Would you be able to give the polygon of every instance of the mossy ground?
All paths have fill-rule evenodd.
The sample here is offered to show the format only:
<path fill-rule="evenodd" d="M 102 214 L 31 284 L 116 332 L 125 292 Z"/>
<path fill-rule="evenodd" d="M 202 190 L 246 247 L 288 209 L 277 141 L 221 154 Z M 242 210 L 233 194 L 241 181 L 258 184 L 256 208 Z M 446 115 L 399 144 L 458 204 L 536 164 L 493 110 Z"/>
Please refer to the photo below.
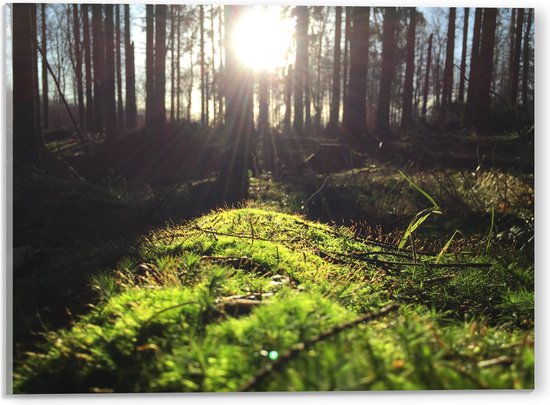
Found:
<path fill-rule="evenodd" d="M 429 389 L 534 388 L 534 272 L 532 263 L 500 256 L 449 252 L 441 256 L 437 267 L 436 257 L 408 251 L 355 236 L 351 229 L 312 222 L 303 217 L 268 209 L 243 207 L 216 211 L 186 222 L 158 227 L 142 238 L 136 253 L 119 262 L 115 269 L 89 278 L 100 297 L 88 313 L 78 318 L 69 328 L 48 332 L 42 348 L 29 353 L 15 367 L 14 387 L 16 392 L 91 392 L 238 391 L 266 365 L 274 363 L 295 345 L 391 302 L 401 304 L 398 310 L 374 321 L 347 328 L 292 356 L 288 362 L 252 388 L 267 391 Z"/>

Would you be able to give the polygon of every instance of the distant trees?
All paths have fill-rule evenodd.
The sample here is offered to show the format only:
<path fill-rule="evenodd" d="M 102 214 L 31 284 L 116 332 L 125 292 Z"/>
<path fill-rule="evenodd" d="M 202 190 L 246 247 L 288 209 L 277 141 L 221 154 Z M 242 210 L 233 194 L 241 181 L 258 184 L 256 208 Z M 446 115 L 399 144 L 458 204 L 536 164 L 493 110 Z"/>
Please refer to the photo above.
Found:
<path fill-rule="evenodd" d="M 113 4 L 105 4 L 105 29 L 104 33 L 105 55 L 105 66 L 104 75 L 103 98 L 102 103 L 105 121 L 106 133 L 107 140 L 111 141 L 115 139 L 118 133 L 115 96 L 115 71 L 114 48 L 114 35 Z"/>
<path fill-rule="evenodd" d="M 337 129 L 339 120 L 340 101 L 341 93 L 340 88 L 341 78 L 340 74 L 341 62 L 341 36 L 342 14 L 342 6 L 336 6 L 335 24 L 334 47 L 334 57 L 332 81 L 332 97 L 331 102 L 330 117 L 328 126 L 334 131 Z"/>
<path fill-rule="evenodd" d="M 131 131 L 137 129 L 137 112 L 135 86 L 135 65 L 134 44 L 131 40 L 130 19 L 130 6 L 126 3 L 124 6 L 124 29 L 125 57 L 125 84 L 126 108 L 125 112 L 126 124 L 126 128 Z"/>
<path fill-rule="evenodd" d="M 306 71 L 309 69 L 308 62 L 308 10 L 307 6 L 296 6 L 294 10 L 296 15 L 296 58 L 293 73 L 294 101 L 294 114 L 293 129 L 299 134 L 303 134 L 304 130 L 304 101 L 307 106 L 309 100 L 306 94 L 307 82 L 309 77 Z"/>
<path fill-rule="evenodd" d="M 408 129 L 413 123 L 413 85 L 415 65 L 415 53 L 416 31 L 416 8 L 409 8 L 409 25 L 407 33 L 406 65 L 406 69 L 403 90 L 401 129 Z"/>
<path fill-rule="evenodd" d="M 445 119 L 447 110 L 452 101 L 453 83 L 455 41 L 456 8 L 452 7 L 449 9 L 448 26 L 447 33 L 446 54 L 444 71 L 443 76 L 443 83 L 441 109 L 441 120 Z"/>

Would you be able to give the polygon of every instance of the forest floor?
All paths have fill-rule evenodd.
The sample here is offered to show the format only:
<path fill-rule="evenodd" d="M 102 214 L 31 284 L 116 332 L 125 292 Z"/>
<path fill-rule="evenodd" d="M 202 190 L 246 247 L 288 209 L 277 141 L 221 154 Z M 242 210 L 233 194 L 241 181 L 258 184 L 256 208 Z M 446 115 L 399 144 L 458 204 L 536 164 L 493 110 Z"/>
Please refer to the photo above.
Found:
<path fill-rule="evenodd" d="M 193 138 L 177 135 L 188 130 L 178 128 L 162 144 L 126 137 L 114 146 L 97 147 L 92 154 L 82 156 L 79 142 L 69 139 L 51 142 L 42 167 L 17 168 L 14 180 L 14 248 L 24 256 L 14 271 L 14 387 L 16 392 L 54 392 L 247 391 L 534 388 L 534 183 L 531 135 L 504 134 L 481 138 L 463 134 L 402 141 L 363 158 L 358 167 L 343 167 L 331 173 L 318 173 L 302 163 L 319 147 L 318 142 L 290 139 L 278 144 L 282 169 L 275 178 L 271 173 L 252 173 L 249 199 L 238 207 L 222 207 L 213 197 L 210 172 L 216 170 L 220 154 L 215 135 L 206 131 Z"/>

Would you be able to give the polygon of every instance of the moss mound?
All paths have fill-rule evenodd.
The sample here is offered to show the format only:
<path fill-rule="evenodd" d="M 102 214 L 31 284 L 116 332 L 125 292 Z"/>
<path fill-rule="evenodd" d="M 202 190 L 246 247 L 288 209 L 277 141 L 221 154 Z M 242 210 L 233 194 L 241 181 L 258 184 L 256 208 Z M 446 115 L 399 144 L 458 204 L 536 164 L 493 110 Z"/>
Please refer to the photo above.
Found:
<path fill-rule="evenodd" d="M 532 388 L 534 369 L 532 315 L 533 271 L 518 264 L 504 265 L 488 258 L 463 258 L 458 267 L 436 266 L 435 257 L 421 257 L 418 263 L 412 263 L 408 253 L 376 242 L 357 239 L 349 229 L 325 226 L 291 215 L 257 209 L 220 210 L 182 225 L 170 224 L 143 237 L 138 261 L 122 260 L 115 270 L 90 280 L 104 298 L 68 329 L 47 333 L 45 345 L 16 367 L 15 392 L 155 392 L 265 390 L 273 391 L 314 390 Z M 351 323 L 390 302 L 400 303 L 399 309 L 369 322 Z M 453 265 L 456 257 L 443 255 L 439 263 Z"/>

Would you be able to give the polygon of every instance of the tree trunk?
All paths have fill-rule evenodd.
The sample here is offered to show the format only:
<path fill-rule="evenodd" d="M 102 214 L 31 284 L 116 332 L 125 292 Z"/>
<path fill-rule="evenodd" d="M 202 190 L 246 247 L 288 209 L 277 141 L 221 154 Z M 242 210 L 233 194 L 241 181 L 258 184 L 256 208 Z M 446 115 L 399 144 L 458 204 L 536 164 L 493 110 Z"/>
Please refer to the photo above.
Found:
<path fill-rule="evenodd" d="M 146 132 L 151 135 L 154 129 L 155 105 L 155 64 L 154 29 L 155 22 L 154 13 L 154 5 L 146 5 L 146 84 L 145 82 L 146 90 L 145 121 Z"/>
<path fill-rule="evenodd" d="M 170 53 L 171 57 L 170 64 L 170 121 L 174 121 L 175 117 L 175 60 L 175 29 L 175 5 L 171 5 L 170 8 Z"/>
<path fill-rule="evenodd" d="M 309 24 L 309 14 L 308 7 L 304 6 L 305 13 L 304 20 L 305 28 L 303 28 L 303 44 L 305 52 L 303 54 L 303 79 L 304 97 L 305 115 L 304 130 L 304 134 L 310 134 L 312 121 L 311 120 L 311 101 L 310 80 L 309 57 L 309 40 L 308 36 Z"/>
<path fill-rule="evenodd" d="M 206 70 L 205 51 L 204 28 L 204 6 L 200 4 L 199 9 L 200 31 L 200 78 L 201 100 L 201 124 L 206 124 L 206 111 L 207 107 L 206 92 Z"/>
<path fill-rule="evenodd" d="M 269 128 L 269 95 L 268 74 L 267 70 L 263 69 L 259 74 L 259 92 L 258 97 L 259 105 L 258 131 L 261 135 L 265 135 Z"/>
<path fill-rule="evenodd" d="M 176 53 L 176 119 L 179 120 L 181 116 L 180 117 L 181 105 L 181 68 L 180 64 L 181 52 L 181 16 L 180 14 L 181 10 L 181 6 L 177 4 L 176 9 L 177 14 L 176 17 L 176 36 L 177 40 Z"/>
<path fill-rule="evenodd" d="M 94 79 L 94 129 L 102 134 L 103 130 L 103 110 L 102 112 L 104 101 L 103 91 L 104 81 L 104 67 L 105 51 L 103 35 L 102 9 L 102 5 L 98 4 L 92 4 L 92 23 L 93 45 L 93 57 Z"/>
<path fill-rule="evenodd" d="M 429 37 L 428 47 L 427 54 L 427 59 L 425 79 L 424 85 L 423 96 L 423 101 L 421 113 L 421 117 L 424 122 L 426 121 L 427 109 L 427 101 L 429 93 L 430 73 L 431 66 L 432 62 L 432 52 L 433 36 L 432 32 Z"/>
<path fill-rule="evenodd" d="M 446 52 L 446 56 L 443 77 L 442 99 L 440 121 L 445 120 L 447 111 L 452 101 L 453 82 L 454 60 L 455 36 L 456 12 L 456 8 L 452 7 L 449 10 L 449 14 L 447 35 Z"/>
<path fill-rule="evenodd" d="M 216 97 L 219 92 L 217 92 L 217 79 L 216 70 L 215 57 L 214 24 L 214 18 L 215 14 L 213 4 L 210 7 L 210 18 L 211 26 L 210 24 L 211 42 L 211 72 L 212 76 L 211 87 L 211 96 L 212 100 L 213 112 L 213 121 L 217 123 L 217 118 Z"/>
<path fill-rule="evenodd" d="M 85 70 L 86 103 L 85 120 L 85 129 L 88 131 L 97 131 L 97 128 L 93 121 L 94 117 L 93 95 L 92 88 L 93 84 L 92 73 L 92 63 L 90 45 L 90 38 L 89 17 L 88 13 L 89 7 L 87 4 L 82 4 L 81 9 L 83 29 L 83 46 Z"/>
<path fill-rule="evenodd" d="M 296 28 L 296 60 L 294 70 L 294 118 L 293 127 L 295 132 L 302 135 L 304 131 L 304 95 L 308 57 L 308 43 L 307 39 L 308 23 L 308 11 L 307 6 L 295 6 L 295 12 L 297 17 Z"/>
<path fill-rule="evenodd" d="M 49 111 L 48 84 L 48 76 L 46 60 L 45 58 L 42 58 L 41 68 L 42 74 L 42 127 L 47 130 L 49 125 L 48 118 Z M 46 24 L 46 11 L 45 13 L 46 4 L 42 2 L 41 7 L 41 17 L 42 21 L 41 28 L 41 40 L 42 54 L 47 56 L 47 47 Z"/>
<path fill-rule="evenodd" d="M 511 88 L 511 80 L 513 73 L 514 58 L 515 54 L 514 50 L 515 44 L 515 28 L 517 19 L 516 17 L 518 8 L 512 8 L 510 23 L 509 28 L 509 52 L 507 85 L 506 91 L 506 95 L 508 98 Z"/>
<path fill-rule="evenodd" d="M 402 116 L 401 123 L 401 129 L 405 130 L 411 127 L 413 122 L 413 87 L 415 64 L 416 21 L 416 8 L 412 8 L 409 10 L 410 16 L 410 20 L 407 35 L 407 47 L 405 79 L 404 83 L 403 92 Z"/>
<path fill-rule="evenodd" d="M 481 29 L 483 14 L 483 8 L 476 8 L 475 15 L 473 32 L 472 49 L 470 59 L 470 66 L 468 90 L 464 121 L 465 126 L 471 125 L 473 121 L 475 102 L 477 96 L 479 77 L 479 57 L 480 47 Z"/>
<path fill-rule="evenodd" d="M 524 39 L 523 52 L 523 60 L 522 83 L 522 107 L 525 113 L 530 113 L 529 89 L 528 82 L 529 77 L 530 55 L 530 33 L 532 25 L 533 17 L 533 10 L 531 7 L 528 12 L 527 23 Z"/>
<path fill-rule="evenodd" d="M 464 10 L 464 22 L 462 44 L 462 52 L 460 68 L 460 76 L 459 87 L 458 100 L 460 103 L 464 103 L 464 95 L 466 72 L 467 45 L 468 34 L 469 16 L 469 8 L 465 7 Z"/>
<path fill-rule="evenodd" d="M 225 167 L 221 172 L 218 180 L 223 200 L 230 204 L 236 203 L 247 197 L 248 191 L 248 171 L 250 155 L 250 139 L 253 129 L 253 78 L 252 71 L 245 67 L 239 66 L 238 58 L 233 38 L 240 15 L 247 8 L 243 6 L 225 6 L 225 26 L 226 30 L 225 43 L 225 55 L 226 59 L 225 70 L 225 85 L 226 105 L 225 118 L 227 134 L 227 141 L 230 146 L 230 154 L 225 163 Z"/>
<path fill-rule="evenodd" d="M 342 122 L 343 130 L 351 146 L 356 147 L 361 146 L 361 139 L 367 132 L 366 101 L 366 92 L 368 65 L 369 33 L 370 7 L 353 7 L 351 13 L 351 19 L 352 27 L 350 35 L 349 82 L 344 105 L 343 118 Z"/>
<path fill-rule="evenodd" d="M 125 55 L 126 95 L 125 93 L 126 99 L 126 129 L 130 131 L 136 130 L 137 126 L 137 112 L 135 88 L 135 74 L 134 45 L 131 41 L 130 30 L 130 9 L 129 4 L 124 4 L 125 46 Z"/>
<path fill-rule="evenodd" d="M 166 120 L 165 92 L 166 78 L 165 70 L 166 64 L 166 27 L 167 5 L 155 5 L 155 73 L 154 86 L 155 114 L 154 121 L 155 129 L 162 133 Z"/>
<path fill-rule="evenodd" d="M 333 131 L 337 131 L 339 121 L 340 99 L 340 79 L 341 57 L 341 46 L 340 48 L 341 39 L 342 7 L 337 5 L 336 10 L 334 53 L 333 74 L 331 109 L 330 111 L 329 128 Z"/>
<path fill-rule="evenodd" d="M 12 5 L 13 31 L 12 43 L 13 67 L 13 157 L 16 162 L 32 162 L 38 160 L 39 154 L 39 140 L 41 136 L 40 126 L 37 126 L 37 103 L 36 96 L 38 89 L 34 87 L 38 85 L 34 78 L 37 70 L 36 39 L 33 26 L 36 22 L 36 5 L 16 3 Z"/>
<path fill-rule="evenodd" d="M 521 54 L 522 46 L 521 48 L 522 39 L 524 16 L 524 9 L 520 8 L 517 12 L 517 20 L 515 28 L 515 33 L 514 38 L 515 38 L 513 63 L 511 67 L 510 89 L 510 93 L 509 97 L 510 99 L 511 105 L 515 107 L 517 103 L 519 83 L 519 74 L 520 68 Z"/>
<path fill-rule="evenodd" d="M 105 4 L 105 77 L 105 84 L 104 88 L 105 92 L 105 96 L 103 101 L 106 132 L 106 141 L 113 141 L 117 136 L 117 122 L 115 94 L 115 72 L 114 49 L 114 33 L 113 10 L 113 4 Z"/>
<path fill-rule="evenodd" d="M 346 100 L 347 98 L 348 83 L 349 63 L 349 40 L 351 32 L 351 19 L 352 7 L 345 7 L 346 15 L 344 39 L 344 50 L 343 61 L 342 84 L 342 100 Z"/>
<path fill-rule="evenodd" d="M 489 117 L 490 95 L 493 67 L 493 56 L 495 41 L 495 36 L 497 13 L 497 8 L 485 8 L 483 11 L 483 17 L 481 43 L 479 57 L 479 81 L 476 83 L 478 87 L 474 104 L 474 124 L 476 128 L 481 131 L 488 130 L 490 121 Z"/>
<path fill-rule="evenodd" d="M 218 113 L 220 124 L 222 124 L 223 120 L 224 113 L 223 106 L 224 108 L 223 98 L 223 76 L 224 72 L 223 63 L 223 34 L 222 30 L 223 24 L 223 15 L 222 11 L 224 6 L 220 6 L 219 13 L 218 24 L 219 46 L 218 44 L 220 59 L 219 57 L 218 82 Z"/>
<path fill-rule="evenodd" d="M 285 131 L 289 131 L 291 122 L 292 104 L 293 75 L 293 65 L 289 65 L 287 69 L 287 73 L 285 83 L 284 95 L 285 101 L 285 113 L 283 123 L 283 127 Z"/>
<path fill-rule="evenodd" d="M 116 59 L 116 71 L 117 93 L 117 120 L 119 129 L 123 129 L 125 121 L 124 120 L 124 113 L 122 93 L 122 82 L 121 59 L 121 45 L 120 34 L 121 30 L 120 15 L 120 7 L 117 3 L 115 6 L 115 37 Z"/>
<path fill-rule="evenodd" d="M 75 72 L 77 91 L 78 104 L 79 118 L 79 128 L 83 129 L 85 125 L 85 111 L 83 90 L 82 69 L 81 42 L 80 44 L 80 22 L 78 12 L 78 5 L 73 3 L 72 7 L 73 11 L 74 36 L 75 62 Z"/>
<path fill-rule="evenodd" d="M 396 46 L 395 33 L 397 22 L 397 15 L 396 8 L 392 7 L 385 8 L 383 24 L 382 55 L 382 64 L 376 126 L 376 131 L 382 138 L 387 137 L 392 137 L 395 135 L 391 132 L 389 120 L 389 112 L 392 83 L 395 67 L 395 52 Z"/>

